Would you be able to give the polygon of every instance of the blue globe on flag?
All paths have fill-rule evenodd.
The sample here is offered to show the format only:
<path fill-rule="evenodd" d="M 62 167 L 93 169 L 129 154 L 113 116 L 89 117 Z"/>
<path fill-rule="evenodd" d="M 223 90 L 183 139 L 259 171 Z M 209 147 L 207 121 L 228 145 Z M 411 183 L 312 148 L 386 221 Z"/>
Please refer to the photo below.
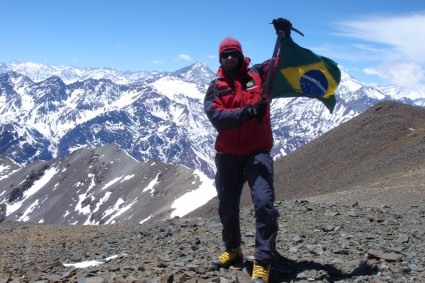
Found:
<path fill-rule="evenodd" d="M 303 93 L 322 97 L 327 91 L 328 87 L 328 81 L 325 75 L 322 71 L 318 70 L 310 70 L 306 72 L 300 77 L 300 86 L 302 90 Z"/>

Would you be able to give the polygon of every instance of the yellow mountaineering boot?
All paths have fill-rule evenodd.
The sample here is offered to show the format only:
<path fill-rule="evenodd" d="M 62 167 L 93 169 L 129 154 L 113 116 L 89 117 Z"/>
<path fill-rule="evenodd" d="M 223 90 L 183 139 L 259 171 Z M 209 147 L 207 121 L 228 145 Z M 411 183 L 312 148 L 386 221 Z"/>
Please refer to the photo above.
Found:
<path fill-rule="evenodd" d="M 242 262 L 243 260 L 243 255 L 241 247 L 238 247 L 238 248 L 227 250 L 221 253 L 216 259 L 212 260 L 211 265 L 212 267 L 217 269 L 222 268 L 226 268 L 232 265 L 234 265 Z"/>
<path fill-rule="evenodd" d="M 268 283 L 270 270 L 270 265 L 265 265 L 257 263 L 259 262 L 254 262 L 253 272 L 252 275 L 252 279 L 251 283 Z"/>

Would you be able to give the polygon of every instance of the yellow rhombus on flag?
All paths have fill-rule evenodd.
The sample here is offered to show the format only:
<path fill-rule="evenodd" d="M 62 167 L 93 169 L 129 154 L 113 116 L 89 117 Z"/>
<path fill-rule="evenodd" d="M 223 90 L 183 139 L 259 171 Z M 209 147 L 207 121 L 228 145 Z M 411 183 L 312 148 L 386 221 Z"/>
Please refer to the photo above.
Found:
<path fill-rule="evenodd" d="M 270 98 L 293 97 L 306 97 L 320 99 L 330 111 L 332 113 L 336 104 L 336 100 L 334 94 L 338 87 L 341 76 L 340 70 L 335 62 L 328 58 L 317 55 L 309 50 L 299 46 L 289 38 L 282 38 L 280 48 L 280 56 L 270 92 Z"/>

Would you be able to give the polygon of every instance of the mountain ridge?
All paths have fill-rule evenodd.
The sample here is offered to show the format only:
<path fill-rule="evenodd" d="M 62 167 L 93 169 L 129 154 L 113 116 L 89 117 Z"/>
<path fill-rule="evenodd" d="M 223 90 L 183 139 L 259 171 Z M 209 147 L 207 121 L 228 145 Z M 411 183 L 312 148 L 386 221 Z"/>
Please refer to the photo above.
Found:
<path fill-rule="evenodd" d="M 203 108 L 203 91 L 214 74 L 202 63 L 197 63 L 172 73 L 152 73 L 137 83 L 117 85 L 107 78 L 92 78 L 67 84 L 57 76 L 52 76 L 45 80 L 34 82 L 27 76 L 14 72 L 0 73 L 0 155 L 11 159 L 20 166 L 29 165 L 41 159 L 49 166 L 85 149 L 96 151 L 114 144 L 132 158 L 142 163 L 161 162 L 173 172 L 182 172 L 179 166 L 186 167 L 184 175 L 187 180 L 200 179 L 197 170 L 212 181 L 215 169 L 214 154 L 215 131 L 205 116 Z M 336 94 L 337 105 L 332 116 L 318 100 L 299 98 L 275 99 L 271 105 L 274 146 L 271 153 L 277 164 L 284 157 L 338 126 L 343 125 L 379 102 L 392 99 L 389 95 L 383 93 L 377 88 L 363 84 L 343 71 L 341 84 Z M 192 192 L 202 191 L 203 186 L 200 181 L 193 184 L 187 181 L 176 187 L 178 196 L 182 197 Z M 26 182 L 24 177 L 18 182 L 8 183 L 0 194 L 0 202 L 7 202 L 10 191 L 20 187 L 20 182 Z M 84 203 L 99 202 L 104 197 L 103 193 L 95 196 L 88 192 L 91 183 L 82 182 L 81 195 L 92 198 Z M 154 214 L 169 217 L 172 213 L 171 205 L 172 199 L 167 199 L 162 206 L 164 214 L 159 207 Z M 108 167 L 101 163 L 95 166 L 101 169 L 98 174 L 111 176 L 106 182 L 114 181 Z M 117 193 L 112 200 L 123 208 L 130 205 L 131 201 L 123 203 Z M 81 180 L 72 180 L 70 187 L 75 186 L 79 181 L 93 179 L 86 174 L 78 176 Z M 410 104 L 421 103 L 421 100 L 402 97 L 400 101 Z M 78 216 L 78 223 L 86 223 L 88 215 Z M 33 199 L 20 213 L 24 213 L 37 200 Z M 90 158 L 86 157 L 82 167 L 87 170 Z M 66 169 L 63 164 L 51 167 L 61 171 Z M 146 178 L 154 182 L 155 174 Z M 78 200 L 71 203 L 74 211 Z M 74 200 L 80 199 L 74 190 Z M 96 205 L 88 213 L 95 213 Z M 50 184 L 52 190 L 57 182 Z M 22 215 L 17 215 L 15 219 L 20 219 Z"/>
<path fill-rule="evenodd" d="M 87 225 L 121 223 L 140 223 L 183 215 L 185 211 L 191 207 L 197 207 L 203 204 L 203 200 L 212 198 L 211 192 L 215 192 L 211 184 L 201 172 L 194 172 L 186 167 L 166 164 L 160 161 L 139 162 L 131 157 L 116 145 L 111 144 L 94 149 L 78 149 L 65 158 L 51 160 L 47 162 L 41 161 L 36 161 L 24 167 L 20 167 L 13 163 L 7 158 L 0 158 L 0 166 L 3 170 L 0 181 L 3 190 L 0 195 L 3 199 L 1 203 L 7 203 L 7 221 L 27 221 L 41 223 L 52 223 L 66 225 Z M 186 206 L 178 203 L 184 200 L 186 194 L 192 195 L 196 192 L 205 194 L 197 202 Z"/>

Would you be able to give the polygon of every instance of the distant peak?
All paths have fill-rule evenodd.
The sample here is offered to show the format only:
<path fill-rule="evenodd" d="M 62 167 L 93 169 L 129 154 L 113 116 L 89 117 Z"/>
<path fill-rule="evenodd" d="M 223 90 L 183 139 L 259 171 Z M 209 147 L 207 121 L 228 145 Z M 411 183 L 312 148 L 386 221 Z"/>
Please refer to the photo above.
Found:
<path fill-rule="evenodd" d="M 186 73 L 190 71 L 199 71 L 210 70 L 207 64 L 197 61 L 199 62 L 195 62 L 195 63 L 188 66 L 180 69 L 172 73 L 175 74 L 179 74 Z"/>

